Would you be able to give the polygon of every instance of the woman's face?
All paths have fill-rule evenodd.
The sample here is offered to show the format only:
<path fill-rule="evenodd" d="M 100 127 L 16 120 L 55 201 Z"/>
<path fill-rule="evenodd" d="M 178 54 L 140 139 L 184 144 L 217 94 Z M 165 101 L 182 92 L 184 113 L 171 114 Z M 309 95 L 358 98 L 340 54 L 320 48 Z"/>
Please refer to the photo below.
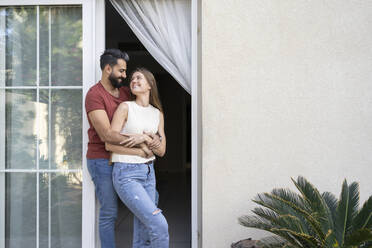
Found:
<path fill-rule="evenodd" d="M 141 72 L 135 72 L 132 76 L 130 83 L 130 87 L 132 94 L 136 95 L 140 93 L 144 93 L 150 91 L 151 88 L 149 84 L 144 76 Z"/>

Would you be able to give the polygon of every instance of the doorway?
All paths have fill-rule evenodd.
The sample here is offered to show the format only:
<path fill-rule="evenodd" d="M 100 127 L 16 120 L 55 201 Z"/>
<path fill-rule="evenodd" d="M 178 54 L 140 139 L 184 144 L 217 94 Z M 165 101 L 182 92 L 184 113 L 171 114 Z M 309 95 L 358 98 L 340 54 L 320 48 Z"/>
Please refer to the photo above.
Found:
<path fill-rule="evenodd" d="M 159 194 L 159 208 L 163 210 L 163 214 L 167 219 L 169 225 L 170 241 L 170 247 L 185 248 L 191 247 L 191 97 L 166 70 L 163 69 L 144 47 L 120 15 L 114 8 L 109 1 L 105 1 L 106 8 L 105 9 L 106 48 L 118 48 L 128 53 L 130 57 L 128 65 L 128 76 L 136 67 L 144 67 L 150 70 L 154 74 L 157 81 L 161 100 L 164 108 L 165 124 L 165 130 L 167 138 L 167 150 L 166 155 L 155 162 L 156 171 L 157 187 Z M 132 222 L 133 216 L 121 201 L 119 201 L 119 211 L 116 226 L 116 241 L 118 247 L 130 247 L 132 240 Z"/>

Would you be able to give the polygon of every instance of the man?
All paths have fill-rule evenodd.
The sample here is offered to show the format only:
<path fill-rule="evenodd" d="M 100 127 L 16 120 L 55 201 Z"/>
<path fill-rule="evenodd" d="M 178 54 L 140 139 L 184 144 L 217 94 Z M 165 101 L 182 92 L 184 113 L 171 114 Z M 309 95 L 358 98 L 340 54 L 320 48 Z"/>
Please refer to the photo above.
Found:
<path fill-rule="evenodd" d="M 116 144 L 129 144 L 130 148 L 122 147 L 124 153 L 138 155 L 146 158 L 145 152 L 142 149 L 133 147 L 143 142 L 141 135 L 128 135 L 124 136 L 117 132 L 111 130 L 110 123 L 117 106 L 122 102 L 130 99 L 130 92 L 129 88 L 123 85 L 126 77 L 127 69 L 127 63 L 130 57 L 125 53 L 117 49 L 106 49 L 100 58 L 100 65 L 102 72 L 101 80 L 98 83 L 91 87 L 86 96 L 85 105 L 86 110 L 90 127 L 88 131 L 89 138 L 87 156 L 87 166 L 92 179 L 95 185 L 96 193 L 101 205 L 99 216 L 99 232 L 102 248 L 115 248 L 115 232 L 114 228 L 117 215 L 117 195 L 113 187 L 112 180 L 112 166 L 109 165 L 109 160 L 110 154 L 105 149 L 105 142 Z M 148 147 L 154 148 L 161 144 L 158 135 L 153 135 L 153 141 Z"/>

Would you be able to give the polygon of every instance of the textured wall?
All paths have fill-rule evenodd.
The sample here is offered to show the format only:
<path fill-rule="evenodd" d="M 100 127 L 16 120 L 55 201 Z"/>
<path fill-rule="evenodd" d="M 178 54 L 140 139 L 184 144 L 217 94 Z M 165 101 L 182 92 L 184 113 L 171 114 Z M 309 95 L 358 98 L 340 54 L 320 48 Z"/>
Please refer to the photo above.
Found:
<path fill-rule="evenodd" d="M 372 165 L 372 1 L 318 0 L 202 0 L 202 79 L 203 151 L 203 209 L 202 213 L 203 227 L 203 248 L 229 247 L 230 243 L 247 237 L 260 238 L 262 233 L 237 225 L 237 217 L 248 212 L 255 206 L 250 200 L 259 192 L 268 191 L 275 187 L 291 187 L 290 178 L 304 175 L 322 191 L 330 191 L 339 195 L 343 178 L 360 183 L 362 201 L 372 194 L 371 180 Z"/>

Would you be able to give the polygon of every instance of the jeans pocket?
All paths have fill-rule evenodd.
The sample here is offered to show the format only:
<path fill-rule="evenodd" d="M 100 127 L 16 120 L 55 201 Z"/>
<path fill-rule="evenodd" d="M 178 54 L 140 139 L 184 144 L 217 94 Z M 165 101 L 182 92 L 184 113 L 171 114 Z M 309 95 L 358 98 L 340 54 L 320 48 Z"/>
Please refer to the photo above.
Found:
<path fill-rule="evenodd" d="M 124 184 L 133 181 L 137 181 L 139 182 L 147 179 L 147 171 L 146 171 L 142 168 L 132 169 L 128 170 L 124 168 L 120 168 L 120 169 L 117 175 L 117 179 L 120 183 Z"/>

